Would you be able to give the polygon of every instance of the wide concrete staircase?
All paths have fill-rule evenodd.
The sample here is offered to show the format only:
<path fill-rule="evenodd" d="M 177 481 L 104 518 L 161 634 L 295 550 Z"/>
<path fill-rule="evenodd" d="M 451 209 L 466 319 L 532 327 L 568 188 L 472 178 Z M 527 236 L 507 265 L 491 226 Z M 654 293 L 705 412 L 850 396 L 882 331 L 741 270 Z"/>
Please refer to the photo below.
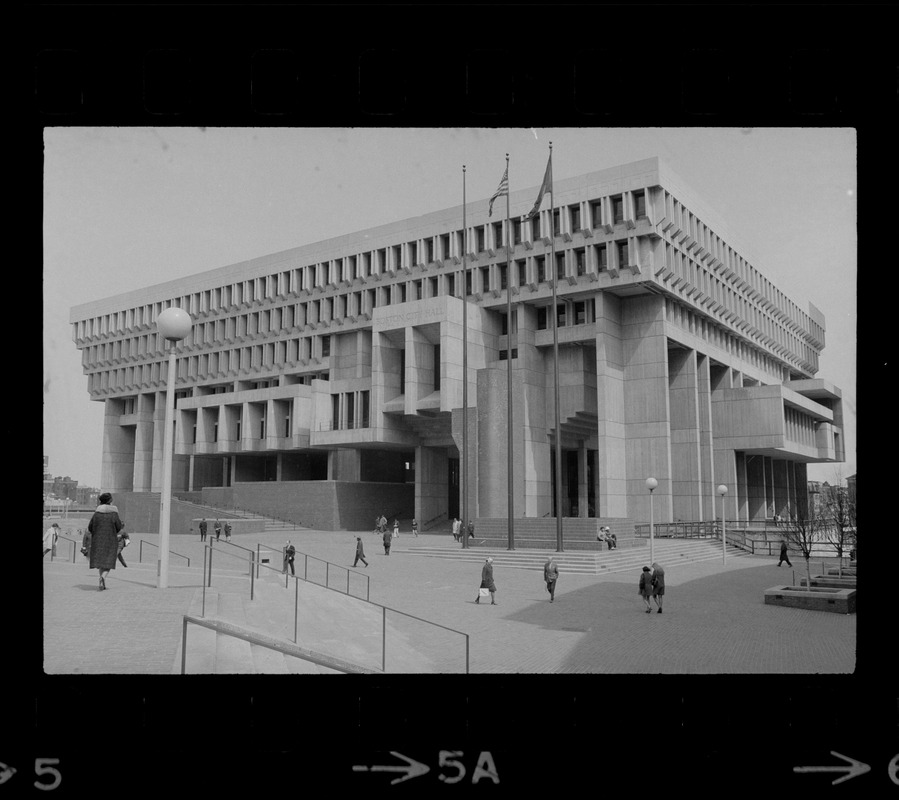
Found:
<path fill-rule="evenodd" d="M 541 571 L 549 555 L 554 556 L 560 572 L 598 575 L 617 572 L 638 570 L 649 563 L 649 544 L 647 539 L 636 539 L 632 547 L 593 552 L 566 550 L 560 553 L 553 549 L 523 549 L 509 550 L 505 547 L 474 546 L 464 550 L 459 543 L 452 542 L 444 546 L 418 546 L 414 541 L 394 544 L 394 551 L 415 555 L 456 560 L 482 564 L 486 557 L 493 556 L 495 567 L 537 570 Z M 714 539 L 667 539 L 654 540 L 653 559 L 666 567 L 722 558 L 721 542 Z M 750 553 L 729 545 L 727 549 L 727 558 L 745 558 Z"/>

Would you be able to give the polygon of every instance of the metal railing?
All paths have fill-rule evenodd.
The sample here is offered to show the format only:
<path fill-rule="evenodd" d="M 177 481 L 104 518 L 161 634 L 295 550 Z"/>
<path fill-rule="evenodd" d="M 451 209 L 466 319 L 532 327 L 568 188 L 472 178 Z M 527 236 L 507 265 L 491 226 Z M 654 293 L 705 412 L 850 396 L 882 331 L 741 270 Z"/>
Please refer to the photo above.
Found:
<path fill-rule="evenodd" d="M 143 555 L 143 548 L 144 544 L 158 548 L 158 544 L 141 539 L 139 547 L 139 558 L 138 563 L 142 563 Z M 174 552 L 176 551 L 169 550 L 169 554 L 177 556 L 186 560 L 186 566 L 190 567 L 190 558 L 184 555 Z"/>
<path fill-rule="evenodd" d="M 64 541 L 72 544 L 72 550 L 71 563 L 76 563 L 76 555 L 79 548 L 79 543 L 75 540 L 61 535 L 57 537 L 57 541 L 50 550 L 50 560 L 53 561 L 56 556 L 57 545 L 59 541 Z"/>
<path fill-rule="evenodd" d="M 200 619 L 183 615 L 182 642 L 181 675 L 186 674 L 187 637 L 187 627 L 189 623 L 212 630 L 218 635 L 226 635 L 297 658 L 348 674 L 375 674 L 376 671 L 364 668 L 339 659 L 319 656 L 307 651 L 302 651 L 273 641 L 249 631 L 239 631 L 225 623 Z"/>
<path fill-rule="evenodd" d="M 469 635 L 463 632 L 372 601 L 370 599 L 370 576 L 301 552 L 296 555 L 304 555 L 304 567 L 302 579 L 299 574 L 292 574 L 256 560 L 256 552 L 250 551 L 250 601 L 255 600 L 255 580 L 260 568 L 264 567 L 285 577 L 285 588 L 289 588 L 289 581 L 292 577 L 295 581 L 293 620 L 294 624 L 293 641 L 298 644 L 299 612 L 299 584 L 300 580 L 343 594 L 381 609 L 382 623 L 382 640 L 381 655 L 382 671 L 386 671 L 387 637 L 387 627 L 386 616 L 389 611 L 450 632 L 465 637 L 465 674 L 470 672 L 470 642 Z M 211 544 L 204 546 L 204 576 L 201 609 L 201 617 L 205 617 L 206 597 L 206 588 L 212 586 L 212 554 L 214 549 Z M 366 580 L 366 598 L 358 597 L 349 593 L 350 572 Z M 325 564 L 325 584 L 309 580 L 308 567 L 310 560 Z M 330 586 L 330 567 L 334 567 L 347 573 L 346 591 Z M 227 554 L 232 557 L 239 556 Z"/>

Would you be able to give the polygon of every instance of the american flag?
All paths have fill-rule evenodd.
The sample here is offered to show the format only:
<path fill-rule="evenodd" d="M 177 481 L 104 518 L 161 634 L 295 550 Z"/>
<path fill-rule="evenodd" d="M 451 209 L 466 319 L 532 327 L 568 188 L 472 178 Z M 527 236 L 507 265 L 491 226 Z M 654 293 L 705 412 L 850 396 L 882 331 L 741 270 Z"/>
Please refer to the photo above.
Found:
<path fill-rule="evenodd" d="M 492 208 L 495 200 L 499 197 L 504 195 L 508 196 L 508 166 L 503 175 L 499 185 L 496 191 L 490 199 L 489 201 L 488 216 L 492 216 Z"/>

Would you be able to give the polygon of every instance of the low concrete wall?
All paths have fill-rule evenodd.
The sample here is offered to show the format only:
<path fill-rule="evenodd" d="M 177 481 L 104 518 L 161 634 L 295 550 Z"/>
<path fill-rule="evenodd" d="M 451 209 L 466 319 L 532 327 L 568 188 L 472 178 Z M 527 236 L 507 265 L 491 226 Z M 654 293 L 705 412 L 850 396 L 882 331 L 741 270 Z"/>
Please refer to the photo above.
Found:
<path fill-rule="evenodd" d="M 336 481 L 306 481 L 270 482 L 237 483 L 230 487 L 207 487 L 202 490 L 204 503 L 224 508 L 233 508 L 292 522 L 298 526 L 321 530 L 373 530 L 375 517 L 383 512 L 392 524 L 394 517 L 409 519 L 414 515 L 414 484 L 346 482 Z"/>
<path fill-rule="evenodd" d="M 856 609 L 856 589 L 840 588 L 822 588 L 808 587 L 802 588 L 790 586 L 778 586 L 767 589 L 764 594 L 764 602 L 767 604 L 839 613 L 854 613 Z"/>

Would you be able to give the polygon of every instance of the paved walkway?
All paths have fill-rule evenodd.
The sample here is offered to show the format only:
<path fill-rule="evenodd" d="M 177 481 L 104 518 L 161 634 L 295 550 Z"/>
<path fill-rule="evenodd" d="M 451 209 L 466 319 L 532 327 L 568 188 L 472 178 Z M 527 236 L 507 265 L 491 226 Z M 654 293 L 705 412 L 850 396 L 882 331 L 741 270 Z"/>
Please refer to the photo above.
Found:
<path fill-rule="evenodd" d="M 400 536 L 388 557 L 373 533 L 299 531 L 288 534 L 247 534 L 233 538 L 234 545 L 271 547 L 271 563 L 277 564 L 287 537 L 301 553 L 352 568 L 356 534 L 362 537 L 370 567 L 355 570 L 370 578 L 370 601 L 465 632 L 470 636 L 470 670 L 475 673 L 821 674 L 853 672 L 855 665 L 856 616 L 764 605 L 763 590 L 792 580 L 792 570 L 767 557 L 750 557 L 677 566 L 667 570 L 664 613 L 646 614 L 637 590 L 638 572 L 603 575 L 561 574 L 554 604 L 549 603 L 540 572 L 520 569 L 496 569 L 497 606 L 474 603 L 480 578 L 480 565 L 415 555 L 416 546 L 451 543 L 449 535 Z M 72 565 L 70 551 L 61 546 L 56 559 L 44 558 L 44 672 L 161 674 L 176 671 L 183 615 L 197 602 L 204 548 L 196 537 L 172 536 L 171 550 L 191 559 L 191 569 L 184 568 L 185 558 L 171 557 L 168 590 L 156 589 L 156 535 L 136 534 L 125 555 L 131 566 L 110 572 L 107 592 L 97 592 L 97 576 L 79 553 Z M 328 609 L 302 635 L 323 639 L 298 643 L 326 652 L 359 625 L 359 601 L 302 583 L 306 606 L 314 602 Z M 416 651 L 403 662 L 393 662 L 394 671 L 459 672 L 459 649 L 444 657 L 446 642 L 430 652 L 423 626 L 393 614 L 390 621 L 394 652 L 398 641 Z M 216 553 L 214 588 L 249 592 L 245 566 L 238 558 Z M 298 556 L 296 569 L 323 569 L 320 563 Z M 271 574 L 257 601 L 269 597 L 268 585 L 283 580 Z M 143 565 L 136 563 L 141 539 L 145 540 Z M 284 611 L 267 616 L 285 626 Z M 354 594 L 362 583 L 358 576 L 352 576 Z"/>

